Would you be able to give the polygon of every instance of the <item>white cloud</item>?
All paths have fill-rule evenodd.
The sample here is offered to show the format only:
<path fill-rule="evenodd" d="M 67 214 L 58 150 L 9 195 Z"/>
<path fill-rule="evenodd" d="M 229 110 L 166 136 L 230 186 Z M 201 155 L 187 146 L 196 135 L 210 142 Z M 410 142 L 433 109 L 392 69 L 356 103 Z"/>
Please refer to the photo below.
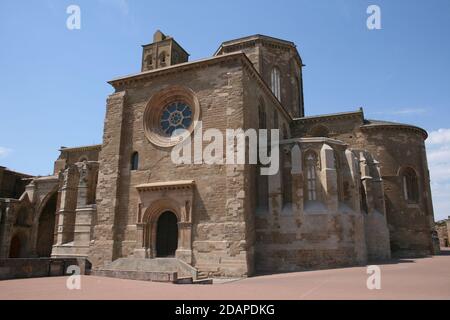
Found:
<path fill-rule="evenodd" d="M 439 130 L 431 132 L 427 141 L 430 144 L 443 144 L 447 143 L 447 148 L 450 144 L 450 129 L 439 129 Z"/>
<path fill-rule="evenodd" d="M 7 157 L 10 153 L 11 155 L 12 150 L 7 148 L 1 147 L 0 148 L 0 159 Z"/>
<path fill-rule="evenodd" d="M 403 108 L 399 109 L 393 109 L 395 110 L 385 111 L 375 112 L 372 114 L 387 115 L 413 115 L 422 114 L 427 112 L 427 109 L 425 108 Z"/>
<path fill-rule="evenodd" d="M 450 215 L 450 129 L 440 129 L 435 131 L 430 132 L 427 141 L 427 155 L 431 179 L 431 184 L 435 216 L 436 221 L 446 218 Z"/>

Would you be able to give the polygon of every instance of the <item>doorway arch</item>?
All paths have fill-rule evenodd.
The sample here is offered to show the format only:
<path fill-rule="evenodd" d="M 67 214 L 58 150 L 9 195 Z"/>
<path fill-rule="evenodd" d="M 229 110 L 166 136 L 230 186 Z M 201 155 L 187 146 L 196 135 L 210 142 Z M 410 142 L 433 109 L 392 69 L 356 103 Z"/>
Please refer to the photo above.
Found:
<path fill-rule="evenodd" d="M 48 200 L 41 212 L 39 219 L 38 226 L 38 234 L 36 246 L 36 252 L 39 257 L 50 257 L 52 249 L 54 243 L 55 225 L 56 206 L 57 200 L 57 193 L 54 193 Z"/>
<path fill-rule="evenodd" d="M 156 243 L 156 257 L 174 257 L 178 246 L 178 220 L 176 215 L 170 211 L 164 211 L 159 217 L 157 222 Z"/>
<path fill-rule="evenodd" d="M 9 258 L 21 258 L 23 253 L 23 248 L 22 250 L 23 243 L 19 234 L 16 234 L 12 237 L 10 245 Z"/>

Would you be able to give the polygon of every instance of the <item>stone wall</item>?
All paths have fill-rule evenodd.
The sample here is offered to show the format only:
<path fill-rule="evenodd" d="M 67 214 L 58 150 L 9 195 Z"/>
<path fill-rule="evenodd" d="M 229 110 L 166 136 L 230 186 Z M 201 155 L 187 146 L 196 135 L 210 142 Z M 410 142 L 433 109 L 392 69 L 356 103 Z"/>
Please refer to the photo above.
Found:
<path fill-rule="evenodd" d="M 104 142 L 100 156 L 101 162 L 98 192 L 98 224 L 95 228 L 94 244 L 91 249 L 91 256 L 94 267 L 116 258 L 130 256 L 136 248 L 137 240 L 136 226 L 139 198 L 136 186 L 147 183 L 186 180 L 195 180 L 195 187 L 192 214 L 192 264 L 201 271 L 218 276 L 240 276 L 248 274 L 245 220 L 243 206 L 242 190 L 244 185 L 243 166 L 192 164 L 175 165 L 170 158 L 171 148 L 164 148 L 156 146 L 149 141 L 144 133 L 143 116 L 148 102 L 153 95 L 164 88 L 172 86 L 189 86 L 199 100 L 203 129 L 216 128 L 224 133 L 227 128 L 242 127 L 243 96 L 241 59 L 239 55 L 232 59 L 228 57 L 220 59 L 202 67 L 174 73 L 163 72 L 148 80 L 124 86 L 110 98 L 105 124 Z M 130 158 L 135 151 L 139 153 L 139 163 L 138 170 L 130 171 Z M 109 247 L 114 241 L 114 253 Z"/>
<path fill-rule="evenodd" d="M 80 274 L 88 274 L 90 269 L 90 263 L 84 259 L 71 259 L 69 258 L 63 259 L 41 258 L 39 259 L 28 258 L 26 259 L 0 259 L 0 280 L 16 279 L 23 278 L 30 278 L 69 275 L 73 273 L 68 273 L 68 266 L 76 266 L 80 268 Z"/>
<path fill-rule="evenodd" d="M 25 190 L 25 187 L 31 177 L 30 175 L 15 172 L 7 169 L 7 168 L 0 166 L 0 198 L 9 198 L 18 199 L 22 195 Z"/>
<path fill-rule="evenodd" d="M 386 214 L 390 233 L 392 253 L 397 256 L 414 255 L 425 255 L 434 253 L 431 234 L 433 223 L 433 212 L 428 169 L 424 141 L 427 135 L 422 129 L 412 126 L 388 122 L 365 120 L 362 110 L 361 111 L 340 114 L 305 118 L 296 120 L 293 125 L 293 131 L 297 134 L 310 137 L 315 131 L 326 132 L 329 137 L 341 140 L 349 144 L 350 148 L 369 151 L 380 164 L 380 172 L 384 187 Z M 418 203 L 410 203 L 405 200 L 401 174 L 402 169 L 412 167 L 417 174 L 420 197 Z M 318 126 L 323 127 L 317 131 Z"/>
<path fill-rule="evenodd" d="M 353 156 L 348 158 L 345 155 L 345 147 L 339 141 L 322 139 L 301 139 L 296 142 L 287 144 L 284 148 L 290 149 L 293 163 L 292 178 L 292 185 L 284 187 L 290 187 L 294 196 L 292 202 L 282 205 L 274 199 L 282 197 L 279 189 L 272 187 L 280 184 L 280 175 L 273 176 L 270 180 L 269 187 L 271 199 L 267 213 L 258 211 L 255 218 L 256 222 L 256 250 L 255 267 L 260 272 L 288 271 L 313 269 L 361 264 L 367 262 L 367 251 L 365 241 L 365 218 L 359 209 L 359 194 L 353 191 L 358 187 L 359 172 L 355 172 L 357 166 Z M 317 200 L 310 201 L 305 189 L 307 176 L 304 166 L 306 157 L 313 149 L 318 156 L 319 166 L 317 170 Z M 335 165 L 336 161 L 340 163 L 339 169 Z M 344 185 L 348 185 L 347 190 L 343 192 Z M 337 154 L 341 160 L 335 159 Z"/>

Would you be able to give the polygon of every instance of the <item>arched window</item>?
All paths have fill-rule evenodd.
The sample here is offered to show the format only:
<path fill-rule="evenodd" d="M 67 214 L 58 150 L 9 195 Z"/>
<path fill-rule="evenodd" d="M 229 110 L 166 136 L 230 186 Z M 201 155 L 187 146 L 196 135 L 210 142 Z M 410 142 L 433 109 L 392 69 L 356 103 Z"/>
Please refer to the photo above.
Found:
<path fill-rule="evenodd" d="M 163 50 L 163 52 L 161 52 L 159 56 L 160 63 L 163 67 L 166 63 L 166 54 Z"/>
<path fill-rule="evenodd" d="M 315 152 L 310 151 L 305 154 L 304 164 L 305 166 L 305 195 L 307 201 L 314 201 L 318 200 L 317 187 L 317 178 L 318 162 L 318 158 Z"/>
<path fill-rule="evenodd" d="M 153 59 L 152 54 L 149 54 L 146 56 L 146 60 L 145 58 L 147 65 L 147 67 L 151 67 L 153 64 Z"/>
<path fill-rule="evenodd" d="M 276 67 L 274 67 L 271 72 L 271 87 L 272 91 L 277 98 L 281 101 L 281 89 L 280 70 Z"/>
<path fill-rule="evenodd" d="M 304 116 L 302 114 L 300 99 L 300 90 L 299 79 L 296 75 L 295 77 L 294 84 L 295 86 L 293 90 L 293 108 L 294 112 L 298 110 L 299 115 L 300 117 Z"/>
<path fill-rule="evenodd" d="M 418 202 L 419 198 L 418 181 L 417 176 L 415 170 L 409 167 L 405 169 L 404 169 L 402 173 L 402 182 L 405 201 L 406 200 L 409 202 Z"/>
<path fill-rule="evenodd" d="M 255 188 L 256 206 L 259 212 L 266 212 L 268 208 L 268 176 L 264 175 L 261 175 L 262 164 L 258 161 L 257 165 L 255 166 L 256 170 L 255 175 Z M 267 129 L 267 120 L 264 101 L 261 99 L 258 108 L 259 125 L 259 129 Z M 258 156 L 260 147 L 258 142 Z"/>
<path fill-rule="evenodd" d="M 131 157 L 131 166 L 130 166 L 132 171 L 137 170 L 138 170 L 139 162 L 139 156 L 138 152 L 134 152 Z"/>
<path fill-rule="evenodd" d="M 267 128 L 267 124 L 265 107 L 264 102 L 261 100 L 258 107 L 259 126 L 259 129 L 265 129 Z"/>

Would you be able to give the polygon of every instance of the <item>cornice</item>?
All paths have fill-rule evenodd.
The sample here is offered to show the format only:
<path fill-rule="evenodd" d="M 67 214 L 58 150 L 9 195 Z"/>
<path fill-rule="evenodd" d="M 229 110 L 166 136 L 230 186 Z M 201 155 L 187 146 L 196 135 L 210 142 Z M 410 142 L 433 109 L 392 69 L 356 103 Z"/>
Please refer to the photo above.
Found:
<path fill-rule="evenodd" d="M 140 192 L 153 191 L 170 190 L 191 189 L 195 186 L 195 181 L 193 180 L 179 180 L 177 181 L 161 182 L 151 183 L 141 184 L 136 186 L 137 191 Z"/>
<path fill-rule="evenodd" d="M 183 72 L 194 69 L 205 68 L 211 65 L 214 65 L 222 62 L 240 58 L 245 53 L 239 52 L 219 56 L 190 62 L 186 62 L 173 65 L 162 68 L 146 71 L 121 77 L 108 81 L 109 84 L 113 86 L 116 90 L 125 85 L 134 84 L 147 81 L 156 77 L 177 73 Z"/>
<path fill-rule="evenodd" d="M 96 149 L 100 150 L 102 146 L 101 144 L 96 144 L 98 145 L 92 145 L 75 147 L 65 148 L 67 147 L 62 147 L 58 150 L 61 152 L 68 152 L 66 151 L 72 152 L 81 151 L 98 150 Z"/>

